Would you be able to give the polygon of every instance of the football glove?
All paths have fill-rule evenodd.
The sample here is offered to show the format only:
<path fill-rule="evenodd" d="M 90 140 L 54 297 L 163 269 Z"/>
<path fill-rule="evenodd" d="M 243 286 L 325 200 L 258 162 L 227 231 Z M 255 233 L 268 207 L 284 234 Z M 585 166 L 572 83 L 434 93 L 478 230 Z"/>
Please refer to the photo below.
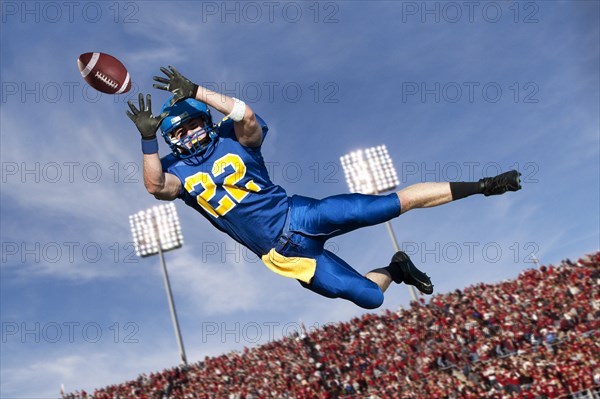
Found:
<path fill-rule="evenodd" d="M 174 95 L 170 102 L 170 106 L 172 106 L 179 101 L 188 98 L 195 98 L 199 86 L 188 79 L 176 70 L 173 66 L 169 66 L 169 70 L 161 66 L 160 69 L 167 77 L 154 76 L 152 79 L 164 85 L 154 84 L 153 88 L 172 92 Z"/>
<path fill-rule="evenodd" d="M 139 92 L 139 109 L 137 109 L 130 99 L 127 102 L 131 111 L 126 111 L 127 116 L 134 122 L 143 139 L 148 140 L 156 138 L 156 132 L 162 121 L 162 120 L 168 116 L 168 112 L 164 112 L 158 116 L 153 116 L 151 108 L 151 96 L 149 93 L 146 97 L 146 105 L 144 102 L 143 94 Z"/>

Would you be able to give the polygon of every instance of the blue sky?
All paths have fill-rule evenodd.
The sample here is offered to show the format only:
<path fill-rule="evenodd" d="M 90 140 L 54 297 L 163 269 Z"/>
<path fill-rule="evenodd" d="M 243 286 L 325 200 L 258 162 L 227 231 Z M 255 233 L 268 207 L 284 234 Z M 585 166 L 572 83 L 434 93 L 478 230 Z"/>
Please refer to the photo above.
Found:
<path fill-rule="evenodd" d="M 193 81 L 239 96 L 267 121 L 271 131 L 262 149 L 275 181 L 292 193 L 319 198 L 348 191 L 338 158 L 352 150 L 386 143 L 404 187 L 422 181 L 473 180 L 518 166 L 523 174 L 523 191 L 499 197 L 474 197 L 438 208 L 411 212 L 391 222 L 401 244 L 432 278 L 439 294 L 480 282 L 494 282 L 513 277 L 531 265 L 531 252 L 546 265 L 600 249 L 599 59 L 599 3 L 594 1 L 513 2 L 505 0 L 492 2 L 339 2 L 152 2 L 2 3 L 0 146 L 2 169 L 1 222 L 2 259 L 0 271 L 2 339 L 0 396 L 10 398 L 56 398 L 63 383 L 67 391 L 104 386 L 177 365 L 178 355 L 157 257 L 140 260 L 132 252 L 128 216 L 157 203 L 143 188 L 138 132 L 125 115 L 127 99 L 152 91 L 155 111 L 168 95 L 150 88 L 160 66 L 172 64 Z M 310 328 L 355 317 L 365 312 L 351 303 L 320 297 L 269 271 L 254 256 L 214 229 L 201 216 L 177 202 L 186 245 L 166 256 L 189 361 L 279 338 L 297 329 L 300 321 Z M 102 51 L 120 58 L 133 76 L 134 91 L 122 96 L 98 95 L 80 78 L 76 61 L 79 53 Z M 383 226 L 375 226 L 332 240 L 328 247 L 362 272 L 387 264 L 394 250 Z M 396 309 L 410 300 L 405 286 L 390 287 L 383 308 Z"/>

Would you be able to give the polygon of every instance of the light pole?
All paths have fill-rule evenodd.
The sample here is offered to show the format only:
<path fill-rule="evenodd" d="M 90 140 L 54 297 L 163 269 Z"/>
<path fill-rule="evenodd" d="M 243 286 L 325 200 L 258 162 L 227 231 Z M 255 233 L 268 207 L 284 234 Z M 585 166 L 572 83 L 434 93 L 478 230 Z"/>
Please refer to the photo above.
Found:
<path fill-rule="evenodd" d="M 170 308 L 172 320 L 178 344 L 181 363 L 187 366 L 187 360 L 174 303 L 165 261 L 164 256 L 164 252 L 180 248 L 183 244 L 183 238 L 177 213 L 174 204 L 170 203 L 165 205 L 155 206 L 145 211 L 141 211 L 129 217 L 136 255 L 142 257 L 146 257 L 159 254 L 163 273 L 165 287 Z"/>
<path fill-rule="evenodd" d="M 388 191 L 395 190 L 400 183 L 390 156 L 385 145 L 379 146 L 355 151 L 341 157 L 340 159 L 350 191 L 365 194 L 379 194 Z M 393 245 L 396 252 L 401 250 L 400 249 L 390 222 L 388 221 L 386 226 Z M 413 286 L 407 285 L 412 300 L 416 301 L 417 297 Z"/>

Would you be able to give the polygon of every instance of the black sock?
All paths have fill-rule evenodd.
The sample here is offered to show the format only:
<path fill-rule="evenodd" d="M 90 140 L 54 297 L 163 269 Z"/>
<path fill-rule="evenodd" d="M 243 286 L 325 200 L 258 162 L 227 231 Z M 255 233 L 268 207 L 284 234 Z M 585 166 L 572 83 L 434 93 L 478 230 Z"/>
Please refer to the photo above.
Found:
<path fill-rule="evenodd" d="M 399 267 L 394 265 L 395 264 L 391 264 L 383 269 L 387 270 L 389 272 L 392 279 L 395 283 L 399 284 L 403 282 L 404 281 L 404 277 L 402 272 Z"/>
<path fill-rule="evenodd" d="M 455 200 L 461 199 L 473 195 L 482 193 L 483 188 L 481 182 L 449 182 L 452 195 L 452 199 Z"/>

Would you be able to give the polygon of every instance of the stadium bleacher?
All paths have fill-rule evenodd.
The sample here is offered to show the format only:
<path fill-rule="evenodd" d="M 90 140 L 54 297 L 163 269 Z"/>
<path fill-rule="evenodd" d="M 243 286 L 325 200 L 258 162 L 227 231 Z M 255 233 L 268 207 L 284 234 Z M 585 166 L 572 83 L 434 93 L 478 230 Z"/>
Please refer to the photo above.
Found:
<path fill-rule="evenodd" d="M 570 398 L 576 399 L 600 398 L 600 252 L 573 262 L 567 259 L 557 266 L 542 266 L 522 272 L 516 279 L 494 284 L 480 284 L 431 297 L 429 303 L 412 302 L 410 308 L 369 314 L 308 333 L 291 336 L 256 347 L 212 357 L 190 365 L 139 376 L 136 380 L 97 389 L 92 393 L 79 391 L 62 395 L 66 399 L 94 398 L 103 399 L 126 398 L 216 398 L 239 399 L 280 398 L 371 398 L 375 399 L 458 398 L 508 398 L 531 399 Z"/>

